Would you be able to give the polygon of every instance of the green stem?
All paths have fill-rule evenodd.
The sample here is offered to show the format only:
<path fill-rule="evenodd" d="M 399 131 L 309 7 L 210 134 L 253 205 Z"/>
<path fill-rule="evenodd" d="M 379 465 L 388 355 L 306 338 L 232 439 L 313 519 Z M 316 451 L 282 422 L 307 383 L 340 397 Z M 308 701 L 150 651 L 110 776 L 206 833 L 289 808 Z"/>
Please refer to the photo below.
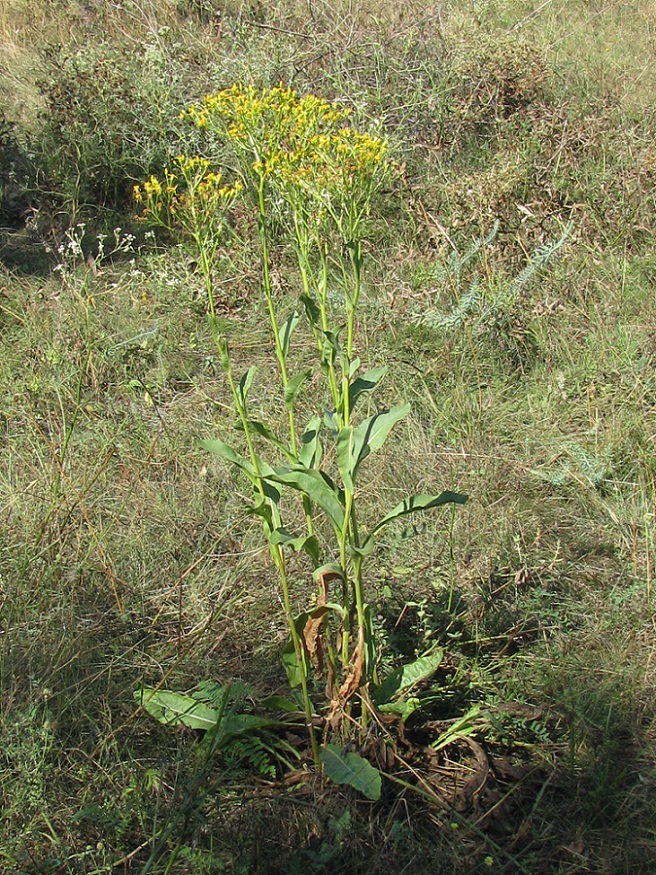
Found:
<path fill-rule="evenodd" d="M 274 544 L 269 540 L 269 549 L 275 566 L 280 576 L 285 616 L 294 648 L 297 664 L 299 669 L 306 722 L 316 768 L 320 768 L 319 748 L 312 720 L 313 709 L 309 694 L 302 643 L 295 625 L 291 602 L 284 554 L 281 545 Z M 261 477 L 261 469 L 254 445 L 246 408 L 236 385 L 228 353 L 226 351 L 222 358 L 224 368 L 237 412 L 245 435 L 250 458 L 257 477 L 257 489 L 263 501 L 267 501 Z M 279 527 L 281 523 L 280 513 L 274 502 L 268 502 L 271 508 L 274 527 Z"/>
<path fill-rule="evenodd" d="M 264 177 L 261 177 L 258 189 L 259 220 L 258 225 L 262 254 L 262 267 L 263 287 L 266 299 L 269 316 L 275 343 L 276 354 L 280 369 L 284 389 L 286 390 L 288 385 L 288 378 L 285 359 L 277 317 L 275 311 L 271 283 L 269 261 L 270 257 L 268 240 L 264 191 L 265 186 Z M 288 414 L 290 434 L 290 448 L 293 455 L 297 455 L 297 446 L 295 420 L 293 408 L 288 407 Z"/>

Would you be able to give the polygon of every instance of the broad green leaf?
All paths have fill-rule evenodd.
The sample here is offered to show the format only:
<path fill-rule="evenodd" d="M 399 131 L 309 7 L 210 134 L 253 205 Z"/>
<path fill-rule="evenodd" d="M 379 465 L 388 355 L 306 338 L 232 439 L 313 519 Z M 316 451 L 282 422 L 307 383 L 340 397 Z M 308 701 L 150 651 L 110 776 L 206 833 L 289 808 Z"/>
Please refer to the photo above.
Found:
<path fill-rule="evenodd" d="M 444 654 L 442 650 L 439 649 L 393 671 L 373 692 L 373 701 L 377 706 L 381 706 L 392 701 L 396 697 L 432 675 L 442 663 Z"/>
<path fill-rule="evenodd" d="M 301 550 L 305 550 L 315 563 L 319 561 L 319 545 L 316 537 L 307 535 L 301 536 L 295 536 L 283 528 L 277 528 L 270 533 L 269 540 L 272 544 L 278 544 L 293 549 L 296 553 Z"/>
<path fill-rule="evenodd" d="M 361 362 L 360 358 L 356 356 L 356 358 L 352 360 L 350 364 L 348 374 L 349 372 L 349 379 L 351 379 L 357 371 L 360 366 Z"/>
<path fill-rule="evenodd" d="M 193 729 L 208 730 L 213 728 L 221 717 L 221 711 L 210 707 L 191 696 L 180 693 L 141 686 L 134 691 L 133 695 L 136 701 L 152 716 L 163 724 L 175 726 L 182 724 Z"/>
<path fill-rule="evenodd" d="M 393 426 L 408 414 L 411 406 L 407 405 L 397 406 L 368 418 L 359 424 L 353 431 L 353 441 L 351 478 L 355 480 L 359 466 L 364 459 L 372 452 L 379 450 L 384 444 Z"/>
<path fill-rule="evenodd" d="M 302 439 L 302 446 L 298 454 L 299 460 L 306 468 L 319 468 L 322 456 L 322 445 L 320 437 L 321 417 L 315 416 L 310 421 L 306 427 Z"/>
<path fill-rule="evenodd" d="M 290 379 L 285 388 L 284 396 L 286 405 L 289 409 L 293 408 L 297 396 L 302 386 L 312 375 L 311 369 L 296 375 Z"/>
<path fill-rule="evenodd" d="M 334 527 L 341 531 L 344 523 L 344 508 L 341 502 L 340 491 L 324 473 L 314 469 L 296 467 L 277 469 L 267 476 L 267 480 L 286 485 L 303 493 L 314 503 L 324 510 Z"/>
<path fill-rule="evenodd" d="M 402 516 L 443 506 L 447 504 L 466 504 L 467 496 L 449 491 L 445 491 L 438 495 L 421 494 L 410 497 L 401 502 L 375 525 L 368 537 L 367 542 L 384 526 L 391 521 Z"/>
<path fill-rule="evenodd" d="M 345 752 L 336 744 L 327 744 L 321 752 L 320 756 L 327 777 L 337 784 L 347 784 L 360 792 L 368 799 L 375 801 L 380 798 L 382 783 L 381 776 L 378 770 L 367 760 L 353 752 Z"/>
<path fill-rule="evenodd" d="M 357 377 L 349 387 L 349 408 L 352 412 L 358 399 L 363 393 L 372 391 L 376 388 L 387 373 L 388 369 L 385 365 L 381 367 L 374 368 Z"/>
<path fill-rule="evenodd" d="M 293 311 L 283 324 L 280 332 L 280 336 L 283 358 L 286 361 L 288 357 L 290 347 L 291 337 L 300 317 L 297 311 Z"/>

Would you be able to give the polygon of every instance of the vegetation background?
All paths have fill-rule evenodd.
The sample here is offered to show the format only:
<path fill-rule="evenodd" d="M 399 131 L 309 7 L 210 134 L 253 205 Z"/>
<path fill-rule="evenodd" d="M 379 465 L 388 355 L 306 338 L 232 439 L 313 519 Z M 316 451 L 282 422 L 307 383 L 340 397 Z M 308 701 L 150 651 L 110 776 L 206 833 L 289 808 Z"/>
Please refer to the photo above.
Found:
<path fill-rule="evenodd" d="M 9 873 L 214 872 L 649 873 L 656 868 L 654 816 L 656 729 L 653 589 L 656 457 L 656 248 L 656 10 L 648 0 L 499 0 L 240 3 L 228 0 L 0 1 L 0 142 L 0 507 L 0 869 Z M 279 756 L 261 739 L 240 740 L 208 763 L 193 732 L 172 732 L 136 709 L 132 692 L 138 682 L 187 690 L 204 678 L 229 683 L 240 708 L 285 687 L 278 659 L 285 629 L 257 523 L 243 514 L 239 484 L 197 441 L 224 433 L 232 424 L 195 265 L 175 247 L 148 239 L 134 218 L 131 187 L 192 142 L 178 115 L 190 101 L 239 81 L 266 87 L 282 82 L 348 105 L 362 124 L 381 123 L 405 172 L 380 204 L 376 237 L 367 249 L 368 276 L 357 346 L 370 365 L 389 364 L 386 399 L 408 398 L 413 414 L 369 469 L 371 511 L 410 492 L 455 488 L 471 497 L 450 528 L 439 515 L 390 533 L 369 583 L 391 659 L 441 643 L 449 655 L 431 687 L 435 720 L 455 720 L 477 702 L 488 710 L 477 736 L 512 761 L 539 764 L 547 778 L 496 806 L 497 820 L 473 811 L 442 811 L 393 786 L 374 807 L 341 788 L 306 785 L 297 793 L 279 781 Z M 246 240 L 219 264 L 222 305 L 235 360 L 267 366 L 257 255 Z M 280 251 L 275 276 L 277 294 L 292 307 L 298 294 Z M 270 420 L 279 414 L 261 382 L 255 402 Z"/>

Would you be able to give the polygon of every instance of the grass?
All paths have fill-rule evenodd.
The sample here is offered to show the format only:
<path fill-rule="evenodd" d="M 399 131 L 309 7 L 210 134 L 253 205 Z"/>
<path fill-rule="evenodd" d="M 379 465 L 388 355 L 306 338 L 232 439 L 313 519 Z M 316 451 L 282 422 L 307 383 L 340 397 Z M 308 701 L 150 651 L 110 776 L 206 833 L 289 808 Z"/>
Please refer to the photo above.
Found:
<path fill-rule="evenodd" d="M 654 868 L 654 517 L 655 487 L 654 282 L 653 11 L 648 3 L 519 2 L 431 4 L 280 4 L 275 10 L 209 1 L 107 5 L 14 2 L 0 6 L 0 41 L 15 62 L 0 83 L 0 107 L 8 127 L 1 174 L 0 373 L 0 508 L 3 536 L 0 552 L 0 871 L 29 873 L 154 872 L 416 872 L 647 873 Z M 336 788 L 307 782 L 285 790 L 258 771 L 254 750 L 231 751 L 207 764 L 193 734 L 170 731 L 136 710 L 131 690 L 140 682 L 187 690 L 204 677 L 247 687 L 240 708 L 286 687 L 278 656 L 285 637 L 278 596 L 257 524 L 242 511 L 243 483 L 197 445 L 232 426 L 228 398 L 204 317 L 203 287 L 184 254 L 142 239 L 91 268 L 67 254 L 66 228 L 86 219 L 83 252 L 97 255 L 97 234 L 118 226 L 134 231 L 125 192 L 181 141 L 174 119 L 188 100 L 241 79 L 271 85 L 280 79 L 350 105 L 361 120 L 381 120 L 405 166 L 405 178 L 382 202 L 356 345 L 370 364 L 391 367 L 379 404 L 407 397 L 413 412 L 381 456 L 368 461 L 365 516 L 410 492 L 454 488 L 471 496 L 449 533 L 447 515 L 390 529 L 368 582 L 392 656 L 407 656 L 436 640 L 448 650 L 444 667 L 434 678 L 433 721 L 454 720 L 479 701 L 492 715 L 477 736 L 495 758 L 545 770 L 506 798 L 503 781 L 464 811 L 441 811 L 389 781 L 377 807 Z M 444 272 L 454 248 L 464 255 L 499 219 L 499 233 L 465 270 L 464 288 L 477 272 L 488 300 L 508 286 L 537 249 L 573 219 L 572 237 L 545 270 L 482 326 L 471 317 L 449 330 L 421 324 L 422 313 L 452 311 L 463 290 Z M 266 373 L 269 357 L 252 248 L 246 244 L 218 267 L 236 370 L 254 362 Z M 285 252 L 277 253 L 277 294 L 292 307 L 297 297 Z M 254 384 L 254 404 L 267 422 L 283 417 L 263 383 Z M 73 86 L 60 108 L 59 125 L 39 123 L 64 81 Z M 308 357 L 312 339 L 299 330 L 298 357 Z M 107 68 L 113 72 L 105 91 L 89 86 Z M 439 768 L 465 756 L 455 745 Z"/>

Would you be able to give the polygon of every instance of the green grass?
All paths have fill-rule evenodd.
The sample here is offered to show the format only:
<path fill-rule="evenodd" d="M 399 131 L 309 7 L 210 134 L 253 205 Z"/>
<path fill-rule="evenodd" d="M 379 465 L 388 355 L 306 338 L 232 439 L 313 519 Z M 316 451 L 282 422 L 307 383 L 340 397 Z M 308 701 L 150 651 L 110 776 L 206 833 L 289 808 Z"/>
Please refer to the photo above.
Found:
<path fill-rule="evenodd" d="M 0 41 L 16 62 L 0 81 L 0 111 L 10 128 L 0 139 L 0 259 L 0 421 L 4 434 L 0 456 L 0 871 L 31 873 L 327 872 L 649 873 L 654 869 L 655 676 L 653 635 L 656 450 L 654 189 L 654 13 L 648 3 L 462 2 L 455 4 L 281 4 L 275 9 L 209 0 L 91 6 L 13 1 L 0 8 Z M 368 520 L 408 492 L 453 488 L 470 495 L 449 536 L 448 514 L 390 528 L 367 581 L 392 660 L 439 641 L 448 655 L 434 682 L 434 721 L 458 718 L 475 701 L 489 706 L 492 721 L 477 735 L 496 757 L 543 766 L 542 780 L 499 802 L 495 824 L 480 820 L 483 808 L 449 813 L 389 783 L 377 807 L 333 787 L 255 783 L 252 749 L 204 762 L 193 733 L 175 733 L 136 711 L 132 691 L 139 682 L 187 690 L 203 678 L 249 686 L 245 702 L 286 688 L 278 657 L 286 635 L 277 590 L 258 525 L 242 508 L 247 486 L 197 444 L 232 428 L 228 395 L 205 320 L 202 283 L 181 251 L 143 240 L 99 263 L 97 275 L 75 258 L 53 273 L 68 225 L 86 219 L 83 253 L 97 254 L 97 233 L 133 227 L 130 186 L 180 147 L 177 114 L 189 100 L 242 79 L 267 86 L 280 80 L 350 105 L 361 122 L 381 120 L 405 166 L 405 176 L 380 204 L 356 343 L 364 362 L 390 365 L 378 404 L 409 399 L 413 413 L 366 469 L 362 514 Z M 255 249 L 246 240 L 217 269 L 237 373 L 254 362 L 265 374 L 271 362 Z M 485 299 L 496 301 L 540 246 L 556 238 L 571 218 L 573 236 L 542 272 L 480 325 L 473 314 L 449 330 L 421 323 L 427 311 L 450 312 L 477 271 Z M 499 233 L 466 269 L 460 286 L 445 270 L 454 248 L 464 255 L 499 219 Z M 294 307 L 297 293 L 286 252 L 275 254 L 279 301 Z M 254 385 L 253 405 L 267 422 L 285 421 L 264 379 Z M 310 358 L 311 336 L 299 327 L 296 355 Z M 38 121 L 68 84 L 57 118 Z M 306 585 L 300 565 L 294 592 L 300 606 Z M 455 610 L 448 614 L 452 546 Z"/>

